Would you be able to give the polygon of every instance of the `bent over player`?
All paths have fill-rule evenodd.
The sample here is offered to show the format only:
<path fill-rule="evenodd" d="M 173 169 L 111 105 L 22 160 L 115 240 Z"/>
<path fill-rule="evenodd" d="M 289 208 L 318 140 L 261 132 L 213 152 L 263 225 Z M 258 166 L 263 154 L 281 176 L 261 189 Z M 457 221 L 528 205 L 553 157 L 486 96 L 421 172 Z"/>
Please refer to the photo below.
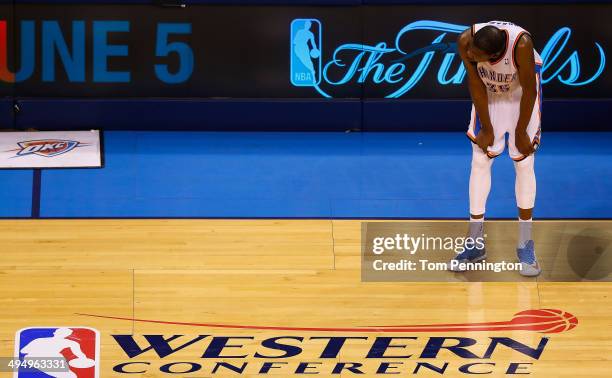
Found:
<path fill-rule="evenodd" d="M 536 192 L 536 182 L 534 170 L 534 154 L 540 140 L 541 106 L 541 82 L 540 78 L 541 58 L 534 48 L 531 35 L 520 27 L 509 22 L 492 21 L 487 23 L 475 24 L 458 37 L 458 50 L 468 75 L 469 89 L 473 103 L 470 122 L 467 134 L 473 143 L 473 150 L 469 188 L 470 206 L 470 237 L 483 237 L 483 225 L 486 201 L 491 187 L 491 170 L 493 159 L 503 152 L 508 134 L 508 145 L 510 157 L 514 160 L 516 174 L 515 191 L 519 220 L 519 238 L 517 253 L 521 266 L 521 274 L 527 276 L 537 276 L 541 270 L 536 259 L 534 243 L 531 237 L 531 224 Z M 471 248 L 454 258 L 462 262 L 472 262 L 484 259 L 486 254 L 484 249 Z"/>

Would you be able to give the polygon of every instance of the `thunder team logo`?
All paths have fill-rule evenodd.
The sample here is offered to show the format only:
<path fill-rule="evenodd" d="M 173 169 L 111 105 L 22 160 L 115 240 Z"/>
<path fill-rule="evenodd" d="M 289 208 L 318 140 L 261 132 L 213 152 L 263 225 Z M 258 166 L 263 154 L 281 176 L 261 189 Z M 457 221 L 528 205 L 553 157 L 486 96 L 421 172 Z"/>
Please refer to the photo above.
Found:
<path fill-rule="evenodd" d="M 21 361 L 28 360 L 39 361 L 39 368 L 30 369 L 20 368 L 14 372 L 14 378 L 99 378 L 100 337 L 97 330 L 84 327 L 33 327 L 23 329 L 17 332 L 15 340 L 15 354 Z M 64 358 L 67 364 L 63 369 L 52 368 L 46 369 L 41 367 L 46 360 L 54 359 L 56 360 Z"/>
<path fill-rule="evenodd" d="M 53 157 L 64 154 L 78 147 L 83 147 L 88 145 L 77 141 L 52 139 L 45 139 L 41 140 L 34 140 L 19 142 L 17 143 L 20 148 L 11 151 L 16 151 L 16 155 L 13 157 L 18 157 L 27 156 L 32 154 L 44 157 Z"/>

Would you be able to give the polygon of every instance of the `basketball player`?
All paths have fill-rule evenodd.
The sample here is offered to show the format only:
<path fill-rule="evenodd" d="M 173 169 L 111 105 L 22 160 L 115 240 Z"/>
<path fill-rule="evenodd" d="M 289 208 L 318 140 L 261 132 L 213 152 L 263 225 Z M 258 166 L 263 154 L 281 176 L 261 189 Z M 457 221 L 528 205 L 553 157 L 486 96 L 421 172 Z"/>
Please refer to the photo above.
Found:
<path fill-rule="evenodd" d="M 525 276 L 537 276 L 541 270 L 536 258 L 534 244 L 531 235 L 532 214 L 536 195 L 536 182 L 534 170 L 534 153 L 540 141 L 541 104 L 541 82 L 540 78 L 541 58 L 534 49 L 532 36 L 520 27 L 509 22 L 492 21 L 473 25 L 459 36 L 457 44 L 460 56 L 467 71 L 469 89 L 473 103 L 470 122 L 467 134 L 471 140 L 473 149 L 469 189 L 470 205 L 470 237 L 483 237 L 483 225 L 486 201 L 491 187 L 491 169 L 493 160 L 503 152 L 508 134 L 509 155 L 513 159 L 516 175 L 515 192 L 519 221 L 519 238 L 517 253 L 521 266 L 521 274 Z M 471 248 L 454 258 L 463 262 L 473 262 L 486 258 L 485 249 Z"/>

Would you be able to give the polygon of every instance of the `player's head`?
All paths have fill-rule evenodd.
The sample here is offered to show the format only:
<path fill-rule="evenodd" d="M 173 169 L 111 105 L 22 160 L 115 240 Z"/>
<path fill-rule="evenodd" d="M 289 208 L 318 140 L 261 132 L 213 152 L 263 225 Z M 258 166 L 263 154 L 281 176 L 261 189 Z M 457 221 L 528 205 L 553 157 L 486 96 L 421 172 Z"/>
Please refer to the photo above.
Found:
<path fill-rule="evenodd" d="M 68 328 L 59 328 L 54 331 L 54 336 L 64 338 L 71 335 L 72 334 L 72 330 Z"/>
<path fill-rule="evenodd" d="M 488 25 L 482 28 L 475 33 L 472 39 L 472 42 L 468 49 L 468 55 L 470 59 L 478 62 L 487 61 L 496 58 L 501 54 L 502 54 L 506 47 L 506 34 L 501 30 L 493 26 Z"/>
<path fill-rule="evenodd" d="M 310 29 L 312 25 L 312 24 L 310 20 L 308 20 L 304 22 L 304 29 L 306 30 L 310 30 Z"/>

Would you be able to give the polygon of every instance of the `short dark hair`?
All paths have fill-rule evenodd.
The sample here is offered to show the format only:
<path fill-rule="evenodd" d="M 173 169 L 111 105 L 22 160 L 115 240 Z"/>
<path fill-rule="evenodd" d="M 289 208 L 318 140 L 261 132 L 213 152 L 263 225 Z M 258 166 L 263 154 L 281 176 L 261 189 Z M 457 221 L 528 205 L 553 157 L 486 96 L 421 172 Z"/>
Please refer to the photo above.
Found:
<path fill-rule="evenodd" d="M 473 42 L 474 46 L 486 53 L 492 55 L 499 53 L 505 48 L 506 38 L 505 33 L 501 30 L 494 26 L 488 25 L 480 29 L 474 34 L 473 38 Z"/>

